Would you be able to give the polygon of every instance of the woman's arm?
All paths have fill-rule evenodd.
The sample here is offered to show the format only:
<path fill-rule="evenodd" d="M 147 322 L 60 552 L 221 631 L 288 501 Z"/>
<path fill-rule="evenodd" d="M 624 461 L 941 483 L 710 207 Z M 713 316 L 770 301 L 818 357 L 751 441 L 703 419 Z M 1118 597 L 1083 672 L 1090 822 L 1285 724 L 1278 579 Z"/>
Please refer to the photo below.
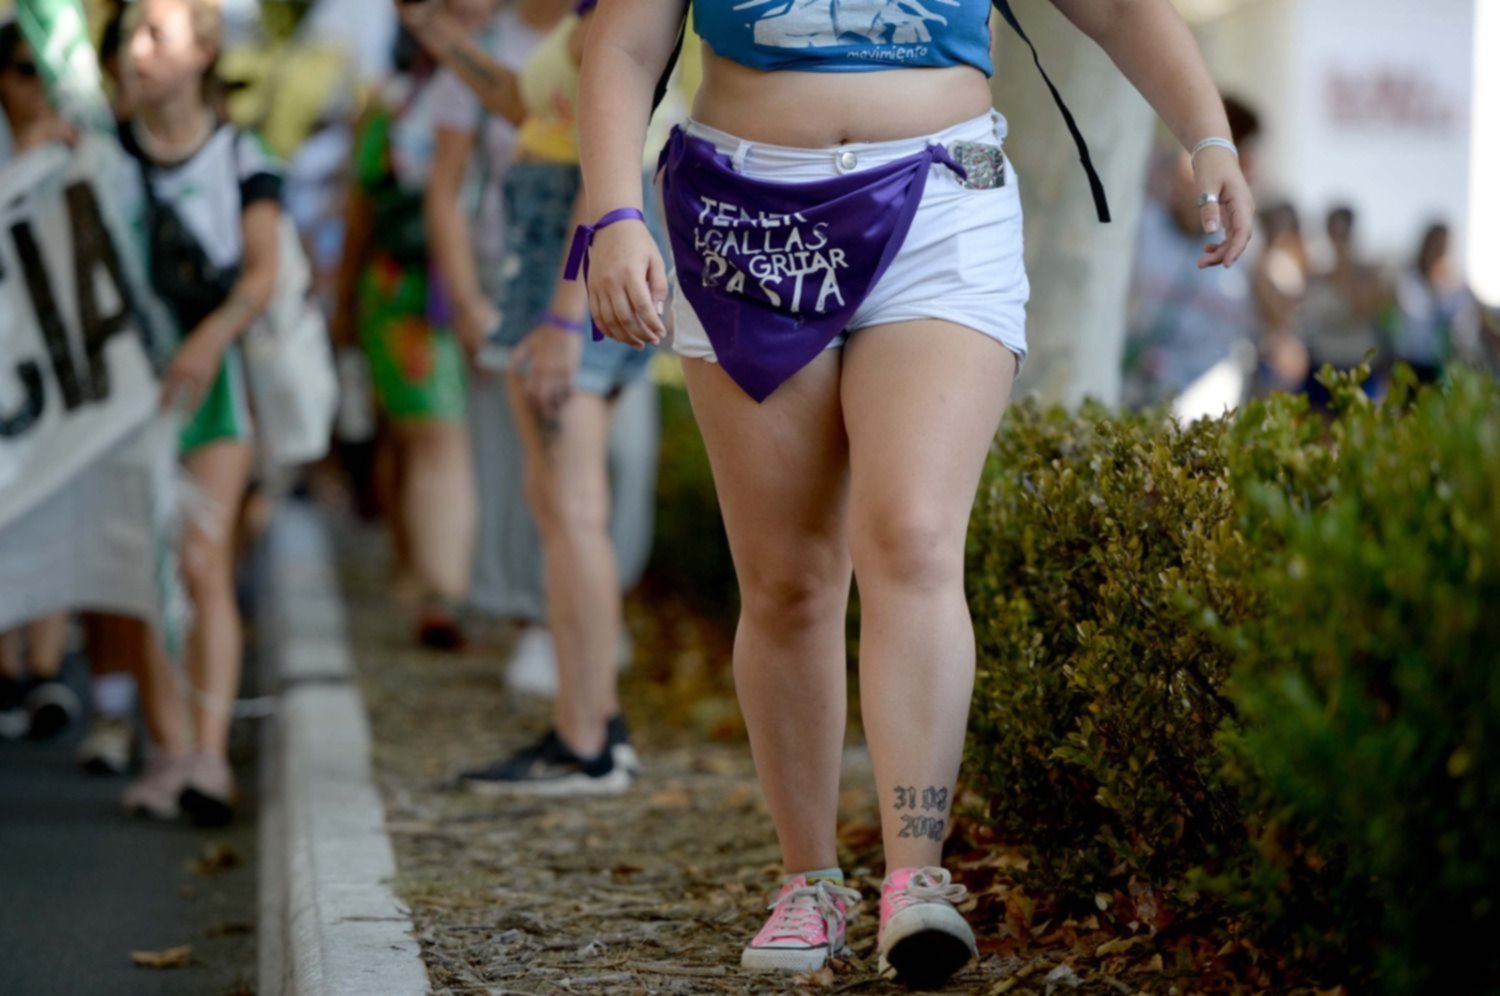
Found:
<path fill-rule="evenodd" d="M 613 0 L 597 7 L 585 46 L 580 85 L 580 140 L 589 218 L 596 219 L 619 207 L 643 207 L 641 164 L 655 86 L 670 56 L 686 5 L 665 0 Z M 665 265 L 644 223 L 622 222 L 600 231 L 595 239 L 588 293 L 595 321 L 604 334 L 638 348 L 659 341 L 666 331 L 662 316 L 667 289 Z"/>
<path fill-rule="evenodd" d="M 436 149 L 424 201 L 429 249 L 454 307 L 455 331 L 471 356 L 481 347 L 495 320 L 494 312 L 484 295 L 475 264 L 468 220 L 462 206 L 466 177 L 477 134 L 439 126 L 436 133 Z"/>
<path fill-rule="evenodd" d="M 1098 43 L 1161 117 L 1184 147 L 1190 149 L 1206 137 L 1231 137 L 1223 102 L 1188 26 L 1168 0 L 1053 0 L 1054 5 L 1083 32 Z M 1202 193 L 1216 194 L 1228 212 L 1225 241 L 1206 252 L 1199 266 L 1234 265 L 1249 243 L 1254 223 L 1254 202 L 1235 157 L 1225 149 L 1209 148 L 1200 152 L 1193 163 Z M 1209 204 L 1203 210 L 1204 228 L 1209 234 L 1220 230 L 1222 215 L 1218 205 Z"/>
<path fill-rule="evenodd" d="M 241 273 L 223 304 L 200 323 L 184 340 L 172 358 L 163 377 L 163 405 L 170 407 L 184 392 L 192 405 L 197 403 L 216 377 L 225 350 L 268 309 L 275 291 L 278 272 L 281 207 L 275 200 L 264 199 L 251 202 L 242 213 L 243 253 Z"/>
<path fill-rule="evenodd" d="M 518 126 L 526 116 L 516 73 L 499 63 L 479 45 L 457 20 L 440 8 L 435 0 L 420 3 L 396 3 L 402 20 L 432 56 L 460 77 L 476 95 L 486 110 Z"/>

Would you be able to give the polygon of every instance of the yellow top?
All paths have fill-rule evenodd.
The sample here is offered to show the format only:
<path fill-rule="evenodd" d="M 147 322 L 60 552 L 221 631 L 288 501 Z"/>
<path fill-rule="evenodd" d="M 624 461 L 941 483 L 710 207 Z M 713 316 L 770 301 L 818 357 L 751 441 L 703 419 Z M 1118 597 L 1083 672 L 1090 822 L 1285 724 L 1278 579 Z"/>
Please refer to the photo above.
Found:
<path fill-rule="evenodd" d="M 570 52 L 570 42 L 580 20 L 570 14 L 535 49 L 522 69 L 518 79 L 520 93 L 527 115 L 519 130 L 518 146 L 523 159 L 573 163 L 579 162 L 578 115 L 579 68 Z"/>

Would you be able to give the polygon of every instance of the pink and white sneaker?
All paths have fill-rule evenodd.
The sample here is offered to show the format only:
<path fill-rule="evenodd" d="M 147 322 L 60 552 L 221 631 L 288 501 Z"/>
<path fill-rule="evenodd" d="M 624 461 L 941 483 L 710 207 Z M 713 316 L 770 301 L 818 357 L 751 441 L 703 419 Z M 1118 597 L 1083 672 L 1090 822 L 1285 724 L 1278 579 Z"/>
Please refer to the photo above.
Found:
<path fill-rule="evenodd" d="M 742 968 L 754 971 L 812 972 L 821 969 L 830 957 L 847 953 L 846 924 L 862 896 L 855 890 L 821 878 L 811 882 L 804 876 L 796 876 L 783 884 L 770 908 L 773 912 L 764 927 L 742 952 Z"/>
<path fill-rule="evenodd" d="M 941 984 L 978 955 L 972 929 L 955 907 L 967 898 L 967 888 L 952 882 L 950 873 L 945 868 L 899 868 L 888 876 L 882 888 L 878 945 L 879 971 L 882 975 L 894 974 L 899 980 L 913 986 L 926 987 Z"/>

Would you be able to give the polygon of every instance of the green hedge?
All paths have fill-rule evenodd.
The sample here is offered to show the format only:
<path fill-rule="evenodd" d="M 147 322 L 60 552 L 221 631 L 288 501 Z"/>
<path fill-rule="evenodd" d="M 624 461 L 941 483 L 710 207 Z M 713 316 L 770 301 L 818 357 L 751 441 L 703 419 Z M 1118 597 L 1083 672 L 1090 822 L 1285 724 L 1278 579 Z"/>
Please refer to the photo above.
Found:
<path fill-rule="evenodd" d="M 1082 898 L 1136 875 L 1187 901 L 1229 903 L 1264 933 L 1293 942 L 1294 950 L 1394 992 L 1485 991 L 1500 983 L 1493 933 L 1500 844 L 1488 831 L 1500 797 L 1492 731 L 1500 706 L 1500 388 L 1476 376 L 1378 407 L 1362 401 L 1348 379 L 1337 388 L 1347 410 L 1330 427 L 1291 397 L 1255 403 L 1238 416 L 1183 428 L 1154 415 L 1115 416 L 1093 408 L 1074 416 L 1017 405 L 998 441 L 973 519 L 969 582 L 980 652 L 968 778 L 990 799 L 988 816 L 1006 841 L 1027 847 L 1044 883 Z"/>

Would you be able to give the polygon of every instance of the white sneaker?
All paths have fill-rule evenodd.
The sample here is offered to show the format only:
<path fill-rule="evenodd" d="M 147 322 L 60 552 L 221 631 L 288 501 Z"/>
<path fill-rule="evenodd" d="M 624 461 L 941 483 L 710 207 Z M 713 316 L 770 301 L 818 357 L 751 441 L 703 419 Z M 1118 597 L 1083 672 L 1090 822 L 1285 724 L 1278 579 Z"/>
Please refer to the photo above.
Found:
<path fill-rule="evenodd" d="M 517 693 L 547 698 L 555 697 L 558 690 L 557 666 L 553 640 L 549 629 L 539 625 L 527 625 L 516 639 L 506 666 L 506 682 L 509 689 Z"/>
<path fill-rule="evenodd" d="M 78 763 L 90 773 L 106 775 L 121 775 L 127 773 L 131 765 L 135 742 L 135 725 L 129 717 L 114 717 L 102 716 L 95 719 L 88 733 L 80 745 L 77 754 Z"/>

